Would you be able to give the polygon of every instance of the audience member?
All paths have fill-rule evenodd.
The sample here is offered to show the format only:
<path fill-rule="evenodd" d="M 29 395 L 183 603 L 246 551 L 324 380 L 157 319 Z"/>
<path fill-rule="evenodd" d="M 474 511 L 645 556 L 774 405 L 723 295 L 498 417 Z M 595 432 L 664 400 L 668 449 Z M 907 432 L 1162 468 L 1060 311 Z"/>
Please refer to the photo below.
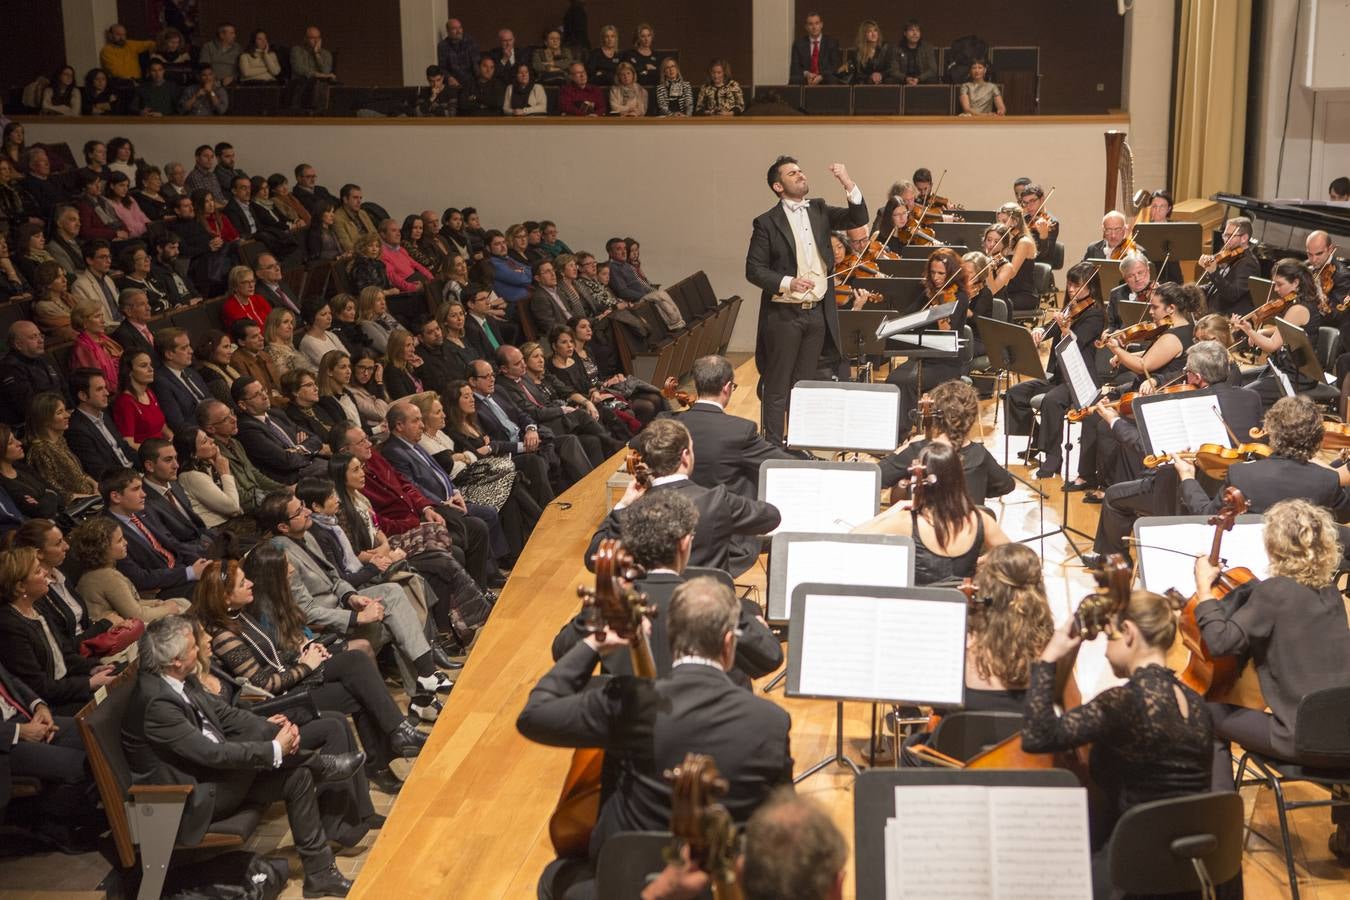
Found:
<path fill-rule="evenodd" d="M 419 292 L 424 284 L 434 279 L 433 274 L 410 256 L 407 250 L 402 247 L 402 235 L 398 222 L 392 219 L 386 219 L 379 224 L 380 259 L 384 266 L 390 286 L 400 292 Z"/>
<path fill-rule="evenodd" d="M 196 305 L 204 300 L 187 272 L 188 264 L 179 254 L 181 243 L 177 234 L 170 232 L 154 238 L 155 259 L 151 268 L 151 274 L 157 284 L 165 289 L 169 306 L 174 307 Z"/>
<path fill-rule="evenodd" d="M 77 405 L 70 417 L 70 423 L 65 436 L 69 448 L 85 471 L 98 476 L 109 468 L 125 468 L 134 466 L 135 450 L 121 435 L 109 411 L 112 400 L 112 394 L 103 371 L 92 368 L 76 368 L 70 376 L 70 392 Z"/>
<path fill-rule="evenodd" d="M 173 433 L 167 427 L 165 415 L 152 388 L 156 377 L 153 362 L 153 354 L 148 351 L 133 351 L 123 355 L 122 389 L 114 401 L 112 415 L 119 431 L 127 444 L 136 449 L 145 441 L 154 438 L 171 438 Z M 109 383 L 109 389 L 113 390 L 113 383 Z"/>
<path fill-rule="evenodd" d="M 959 98 L 961 109 L 960 115 L 971 116 L 1006 115 L 1006 109 L 999 85 L 990 83 L 985 80 L 989 65 L 983 59 L 977 59 L 971 63 L 969 72 L 970 80 L 961 84 L 959 91 Z"/>
<path fill-rule="evenodd" d="M 102 174 L 82 170 L 77 177 L 79 193 L 74 202 L 80 214 L 81 224 L 80 234 L 86 242 L 97 240 L 107 241 L 124 240 L 130 236 L 122 226 L 121 221 L 104 195 L 105 175 L 110 173 Z"/>
<path fill-rule="evenodd" d="M 570 48 L 563 46 L 561 30 L 552 28 L 545 32 L 543 45 L 534 49 L 530 64 L 536 81 L 541 84 L 560 85 L 566 80 L 570 66 L 574 63 Z"/>
<path fill-rule="evenodd" d="M 267 316 L 263 330 L 266 352 L 274 362 L 278 373 L 283 377 L 292 370 L 299 369 L 312 372 L 314 367 L 307 357 L 294 346 L 296 318 L 288 309 L 274 309 Z"/>
<path fill-rule="evenodd" d="M 97 484 L 83 469 L 66 442 L 65 434 L 69 427 L 70 413 L 61 394 L 43 393 L 35 396 L 30 405 L 26 422 L 29 463 L 42 479 L 56 488 L 61 495 L 61 502 L 67 505 L 78 499 L 91 498 L 97 491 Z"/>
<path fill-rule="evenodd" d="M 109 115 L 120 115 L 125 112 L 130 99 L 128 90 L 113 83 L 106 71 L 101 68 L 93 68 L 86 74 L 83 96 L 82 115 L 88 116 Z"/>
<path fill-rule="evenodd" d="M 335 212 L 334 228 L 343 251 L 353 251 L 357 238 L 363 235 L 375 235 L 376 226 L 370 215 L 362 208 L 363 194 L 361 187 L 355 184 L 344 184 L 340 190 L 341 204 Z"/>
<path fill-rule="evenodd" d="M 529 64 L 521 63 L 516 66 L 512 81 L 504 94 L 502 110 L 504 115 L 519 116 L 542 115 L 547 114 L 547 100 L 542 84 L 535 83 L 533 70 Z"/>
<path fill-rule="evenodd" d="M 40 147 L 33 147 L 25 152 L 23 161 L 25 172 L 19 186 L 24 195 L 31 200 L 33 210 L 43 221 L 51 221 L 58 205 L 63 198 L 63 191 L 50 179 L 51 171 L 51 162 L 46 150 Z"/>
<path fill-rule="evenodd" d="M 192 366 L 194 356 L 190 335 L 181 328 L 171 327 L 159 330 L 156 334 L 156 349 L 160 362 L 153 384 L 154 392 L 159 401 L 169 427 L 175 430 L 195 422 L 198 405 L 210 395 L 203 378 Z"/>
<path fill-rule="evenodd" d="M 191 79 L 194 69 L 189 47 L 180 30 L 173 27 L 167 27 L 157 34 L 154 48 L 149 55 L 150 65 L 157 63 L 163 65 L 166 76 L 180 83 Z"/>
<path fill-rule="evenodd" d="M 724 59 L 713 59 L 708 68 L 708 80 L 700 87 L 694 111 L 700 115 L 733 116 L 745 112 L 745 99 L 740 85 L 732 78 L 730 64 Z"/>
<path fill-rule="evenodd" d="M 211 67 L 204 65 L 199 72 L 197 84 L 185 87 L 181 93 L 178 104 L 179 110 L 183 115 L 200 116 L 224 115 L 228 109 L 229 99 L 225 87 L 217 83 L 215 72 Z"/>
<path fill-rule="evenodd" d="M 439 66 L 428 66 L 425 73 L 427 85 L 419 88 L 412 104 L 412 113 L 419 117 L 443 117 L 455 114 L 457 107 L 457 96 L 462 93 L 468 95 L 473 82 L 466 84 L 461 92 L 447 85 L 445 73 Z M 494 81 L 489 73 L 488 80 Z"/>
<path fill-rule="evenodd" d="M 30 521 L 37 518 L 70 521 L 69 513 L 55 488 L 43 480 L 24 460 L 24 446 L 9 426 L 0 424 L 0 488 L 20 514 L 27 517 Z"/>
<path fill-rule="evenodd" d="M 289 106 L 320 110 L 326 109 L 328 105 L 328 87 L 337 81 L 332 52 L 323 47 L 321 30 L 312 25 L 306 28 L 303 44 L 292 47 L 290 54 L 291 78 L 288 88 Z"/>
<path fill-rule="evenodd" d="M 296 166 L 294 171 L 296 183 L 293 193 L 299 202 L 314 215 L 321 202 L 329 202 L 336 208 L 339 204 L 339 199 L 331 194 L 327 189 L 317 183 L 318 176 L 313 166 L 302 162 Z"/>
<path fill-rule="evenodd" d="M 297 428 L 283 413 L 269 410 L 271 405 L 267 390 L 255 378 L 245 375 L 235 381 L 231 394 L 238 411 L 238 439 L 248 457 L 261 473 L 279 483 L 293 486 L 304 474 L 322 475 L 326 470 L 326 462 L 319 457 L 327 452 L 321 436 L 309 434 Z"/>
<path fill-rule="evenodd" d="M 41 393 L 64 393 L 64 379 L 53 364 L 45 355 L 45 342 L 41 330 L 32 322 L 21 319 L 10 325 L 6 337 L 9 350 L 0 359 L 0 411 L 0 420 L 13 427 L 24 423 L 33 398 Z"/>
<path fill-rule="evenodd" d="M 243 49 L 236 41 L 236 29 L 233 24 L 226 22 L 219 25 L 216 32 L 216 38 L 202 46 L 198 59 L 200 66 L 211 68 L 216 80 L 226 86 L 232 85 L 239 77 L 239 68 L 238 61 Z"/>
<path fill-rule="evenodd" d="M 904 24 L 903 39 L 896 45 L 894 56 L 895 62 L 893 70 L 898 80 L 905 85 L 932 84 L 939 81 L 936 50 L 927 42 L 923 40 L 921 26 L 916 20 L 910 19 Z"/>
<path fill-rule="evenodd" d="M 246 266 L 239 265 L 231 268 L 229 274 L 229 294 L 220 310 L 221 321 L 228 328 L 241 319 L 246 319 L 256 322 L 260 327 L 264 326 L 272 309 L 271 304 L 254 290 L 258 280 L 253 271 Z"/>
<path fill-rule="evenodd" d="M 352 252 L 342 246 L 335 227 L 336 219 L 336 205 L 322 200 L 313 213 L 311 221 L 304 235 L 305 258 L 311 262 L 347 260 L 351 258 Z"/>
<path fill-rule="evenodd" d="M 119 365 L 123 352 L 121 346 L 106 333 L 107 319 L 102 304 L 87 300 L 80 300 L 71 312 L 71 326 L 75 334 L 69 358 L 70 364 L 76 367 L 92 367 L 101 369 L 108 378 L 110 389 L 117 390 Z"/>
<path fill-rule="evenodd" d="M 600 87 L 588 84 L 587 66 L 580 62 L 573 62 L 568 69 L 568 83 L 563 86 L 560 92 L 559 109 L 561 115 L 582 116 L 602 116 L 608 113 L 605 93 Z"/>
<path fill-rule="evenodd" d="M 76 74 L 73 67 L 67 65 L 60 68 L 51 79 L 49 85 L 43 89 L 41 97 L 41 113 L 49 115 L 79 116 L 83 108 L 82 92 L 76 83 Z"/>
<path fill-rule="evenodd" d="M 484 55 L 479 61 L 474 78 L 460 90 L 457 106 L 457 115 L 482 116 L 503 116 L 507 88 L 498 71 L 498 64 L 491 55 Z"/>
<path fill-rule="evenodd" d="M 649 89 L 656 87 L 661 75 L 660 68 L 660 61 L 655 53 L 654 30 L 650 24 L 642 22 L 634 30 L 632 47 L 624 54 L 623 59 L 632 65 L 637 73 L 638 83 Z"/>
<path fill-rule="evenodd" d="M 34 283 L 36 300 L 32 310 L 32 319 L 41 328 L 41 333 L 50 337 L 54 343 L 63 343 L 74 339 L 74 332 L 70 322 L 70 315 L 79 299 L 67 289 L 67 274 L 55 260 L 38 264 Z"/>
<path fill-rule="evenodd" d="M 270 199 L 277 211 L 297 230 L 310 224 L 312 217 L 310 210 L 293 194 L 285 174 L 275 173 L 267 177 L 267 182 Z M 258 194 L 255 189 L 255 199 Z"/>
<path fill-rule="evenodd" d="M 518 57 L 515 45 L 515 36 L 512 30 L 503 28 L 498 33 L 498 46 L 484 55 L 493 59 L 495 66 L 495 74 L 498 80 L 504 83 L 510 80 L 513 76 L 517 65 L 525 61 Z"/>
<path fill-rule="evenodd" d="M 239 54 L 236 62 L 240 83 L 252 84 L 275 83 L 281 74 L 281 68 L 275 52 L 271 48 L 267 34 L 262 28 L 253 32 L 247 49 Z"/>
<path fill-rule="evenodd" d="M 657 115 L 668 117 L 685 117 L 693 114 L 693 92 L 689 82 L 684 79 L 680 71 L 678 62 L 672 57 L 667 57 L 661 61 L 661 77 L 656 90 Z"/>
<path fill-rule="evenodd" d="M 116 617 L 120 620 L 140 620 L 147 623 L 167 616 L 186 612 L 190 606 L 186 599 L 177 598 L 160 599 L 140 596 L 137 586 L 118 568 L 118 564 L 127 558 L 129 548 L 127 540 L 117 520 L 109 516 L 97 516 L 83 522 L 72 531 L 70 538 L 73 554 L 83 570 L 76 589 L 86 604 L 91 617 L 98 619 Z"/>
<path fill-rule="evenodd" d="M 480 56 L 479 48 L 474 38 L 465 32 L 462 22 L 456 18 L 449 18 L 446 24 L 446 36 L 437 44 L 437 64 L 447 75 L 447 82 L 451 87 L 459 88 L 470 83 L 477 68 Z"/>
<path fill-rule="evenodd" d="M 235 380 L 242 374 L 231 363 L 237 347 L 227 334 L 217 329 L 209 329 L 203 333 L 194 346 L 194 354 L 195 365 L 211 396 L 223 402 L 229 402 L 229 392 Z"/>
<path fill-rule="evenodd" d="M 238 419 L 229 404 L 209 398 L 199 406 L 197 421 L 202 430 L 209 434 L 219 449 L 221 456 L 229 462 L 231 473 L 234 477 L 240 506 L 245 514 L 252 515 L 267 494 L 285 488 L 283 484 L 262 473 L 249 458 L 238 440 Z"/>
<path fill-rule="evenodd" d="M 824 35 L 823 19 L 817 12 L 809 12 L 804 21 L 805 35 L 792 44 L 789 68 L 789 83 L 811 86 L 840 83 L 839 71 L 843 63 L 843 57 L 837 40 Z"/>

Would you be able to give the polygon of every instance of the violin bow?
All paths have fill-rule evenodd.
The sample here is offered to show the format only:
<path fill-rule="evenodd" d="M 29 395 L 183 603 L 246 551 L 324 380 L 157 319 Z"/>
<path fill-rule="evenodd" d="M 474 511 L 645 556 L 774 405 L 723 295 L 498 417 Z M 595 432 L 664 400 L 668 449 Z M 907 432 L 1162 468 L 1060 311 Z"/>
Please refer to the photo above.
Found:
<path fill-rule="evenodd" d="M 1211 406 L 1210 408 L 1223 426 L 1227 433 L 1235 448 L 1241 446 L 1242 442 L 1238 440 L 1236 435 L 1223 417 L 1217 406 Z"/>
<path fill-rule="evenodd" d="M 843 275 L 838 277 L 838 281 L 846 281 L 862 263 L 863 254 L 859 251 L 854 251 L 857 258 L 855 262 Z M 868 243 L 869 247 L 875 236 L 879 233 L 879 229 L 870 232 L 868 236 Z"/>
<path fill-rule="evenodd" d="M 929 191 L 923 207 L 917 218 L 911 231 L 911 233 L 904 246 L 908 247 L 920 229 L 923 225 L 923 221 L 927 213 L 931 206 L 932 199 L 938 192 L 948 170 L 944 169 L 937 182 Z"/>
<path fill-rule="evenodd" d="M 1221 255 L 1225 252 L 1230 249 L 1233 242 L 1238 236 L 1236 230 L 1233 235 L 1224 242 L 1224 244 L 1215 256 Z M 1199 287 L 1203 285 L 1206 278 L 1210 276 L 1211 272 L 1207 269 L 1196 282 L 1196 286 Z"/>
<path fill-rule="evenodd" d="M 1243 343 L 1249 341 L 1248 336 L 1244 334 L 1226 349 L 1230 353 Z M 1258 306 L 1258 309 L 1262 308 L 1271 301 L 1274 289 L 1274 284 L 1272 280 L 1266 299 Z M 1256 308 L 1250 312 L 1240 317 L 1238 321 L 1248 321 L 1257 312 Z"/>

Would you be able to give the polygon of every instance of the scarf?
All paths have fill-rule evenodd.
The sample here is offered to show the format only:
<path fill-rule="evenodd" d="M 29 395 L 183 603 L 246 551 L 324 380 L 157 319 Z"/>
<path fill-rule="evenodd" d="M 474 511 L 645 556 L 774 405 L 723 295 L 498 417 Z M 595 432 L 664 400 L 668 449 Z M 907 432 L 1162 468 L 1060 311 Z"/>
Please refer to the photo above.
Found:
<path fill-rule="evenodd" d="M 509 97 L 509 101 L 511 109 L 522 109 L 529 106 L 529 98 L 534 85 L 532 82 L 523 87 L 513 81 L 511 87 Z"/>

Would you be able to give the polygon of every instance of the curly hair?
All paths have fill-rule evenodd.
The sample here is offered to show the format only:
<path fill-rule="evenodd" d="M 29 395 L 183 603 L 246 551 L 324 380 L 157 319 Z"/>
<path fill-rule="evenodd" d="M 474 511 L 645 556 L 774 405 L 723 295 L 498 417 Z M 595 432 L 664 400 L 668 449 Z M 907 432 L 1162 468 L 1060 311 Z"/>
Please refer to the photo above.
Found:
<path fill-rule="evenodd" d="M 943 383 L 934 388 L 929 395 L 934 402 L 936 426 L 955 447 L 961 447 L 965 442 L 979 414 L 977 393 L 973 387 L 960 380 L 952 380 Z"/>
<path fill-rule="evenodd" d="M 1232 329 L 1230 319 L 1214 312 L 1203 316 L 1195 322 L 1193 331 L 1194 339 L 1197 343 L 1203 341 L 1216 341 L 1227 347 L 1233 343 Z"/>
<path fill-rule="evenodd" d="M 1268 432 L 1273 455 L 1303 462 L 1310 460 L 1319 451 L 1323 437 L 1322 416 L 1310 399 L 1300 397 L 1282 397 L 1268 410 L 1264 418 L 1263 428 Z"/>
<path fill-rule="evenodd" d="M 989 552 L 975 574 L 975 584 L 981 598 L 986 598 L 989 603 L 975 605 L 967 621 L 967 632 L 973 638 L 970 650 L 978 674 L 985 680 L 997 679 L 1008 689 L 1023 689 L 1028 685 L 1030 665 L 1041 652 L 1054 632 L 1054 621 L 1047 602 L 1040 556 L 1023 544 L 1009 543 L 997 547 Z"/>
<path fill-rule="evenodd" d="M 1159 285 L 1156 290 L 1159 297 L 1164 307 L 1171 307 L 1192 321 L 1204 315 L 1207 311 L 1204 293 L 1193 285 L 1180 285 L 1170 282 L 1166 282 Z"/>
<path fill-rule="evenodd" d="M 1285 576 L 1315 591 L 1329 584 L 1336 570 L 1342 553 L 1336 525 L 1329 511 L 1302 499 L 1289 499 L 1278 502 L 1264 513 L 1264 544 L 1269 557 L 1271 574 Z"/>
<path fill-rule="evenodd" d="M 119 523 L 110 516 L 97 516 L 88 519 L 78 525 L 70 534 L 71 551 L 84 569 L 94 570 L 109 566 L 108 552 L 116 533 L 121 530 Z"/>

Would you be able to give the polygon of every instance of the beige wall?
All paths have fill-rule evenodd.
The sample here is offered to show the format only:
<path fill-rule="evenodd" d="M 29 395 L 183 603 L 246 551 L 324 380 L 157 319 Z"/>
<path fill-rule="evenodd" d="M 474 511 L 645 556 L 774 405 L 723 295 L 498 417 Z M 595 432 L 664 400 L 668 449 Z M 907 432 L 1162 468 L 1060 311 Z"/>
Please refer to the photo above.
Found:
<path fill-rule="evenodd" d="M 824 166 L 837 160 L 846 163 L 874 211 L 890 184 L 921 166 L 948 172 L 940 192 L 974 209 L 989 208 L 1011 198 L 1011 181 L 1024 174 L 1056 189 L 1049 207 L 1060 219 L 1070 261 L 1081 257 L 1085 245 L 1098 238 L 1105 165 L 1103 131 L 1127 126 L 1126 118 L 1041 118 L 1004 121 L 898 120 L 894 122 L 806 120 L 665 123 L 583 122 L 422 122 L 387 120 L 286 124 L 255 120 L 196 122 L 123 120 L 99 123 L 29 120 L 29 142 L 67 141 L 75 149 L 91 137 L 127 136 L 144 158 L 158 165 L 173 159 L 191 165 L 195 145 L 226 139 L 236 146 L 241 167 L 251 174 L 287 173 L 301 160 L 316 165 L 322 183 L 335 192 L 345 180 L 361 183 L 365 195 L 397 217 L 429 207 L 476 205 L 486 226 L 499 227 L 528 218 L 553 218 L 570 247 L 601 253 L 607 237 L 633 234 L 642 242 L 645 266 L 654 280 L 669 283 L 699 268 L 706 270 L 718 295 L 742 294 L 748 300 L 733 340 L 734 350 L 753 347 L 758 292 L 744 280 L 744 258 L 752 218 L 773 203 L 763 176 L 769 163 L 781 152 L 798 156 L 817 195 L 843 202 Z"/>
<path fill-rule="evenodd" d="M 1127 139 L 1134 156 L 1134 181 L 1137 189 L 1152 190 L 1168 186 L 1168 170 L 1172 83 L 1174 62 L 1175 4 L 1169 0 L 1135 0 L 1126 16 L 1122 105 L 1130 114 L 1131 126 Z"/>

